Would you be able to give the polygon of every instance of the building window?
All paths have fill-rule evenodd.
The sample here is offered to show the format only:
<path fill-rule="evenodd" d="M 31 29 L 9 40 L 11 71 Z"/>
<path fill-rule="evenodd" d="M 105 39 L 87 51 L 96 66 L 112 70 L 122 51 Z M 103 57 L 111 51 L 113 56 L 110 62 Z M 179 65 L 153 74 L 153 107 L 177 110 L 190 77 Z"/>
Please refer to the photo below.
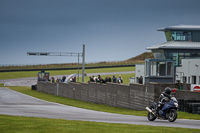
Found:
<path fill-rule="evenodd" d="M 145 76 L 149 76 L 149 62 L 146 61 L 145 64 L 146 67 L 145 72 Z"/>
<path fill-rule="evenodd" d="M 187 77 L 184 76 L 183 79 L 183 83 L 187 83 Z"/>
<path fill-rule="evenodd" d="M 196 76 L 192 76 L 192 84 L 196 84 Z"/>
<path fill-rule="evenodd" d="M 189 52 L 191 53 L 187 52 L 188 53 L 180 52 L 175 52 L 165 51 L 166 60 L 167 59 L 171 59 L 175 61 L 175 65 L 178 66 L 182 64 L 182 59 L 187 58 L 191 58 L 192 57 L 193 58 L 200 57 L 200 52 Z"/>
<path fill-rule="evenodd" d="M 199 85 L 200 83 L 200 75 L 199 77 Z"/>
<path fill-rule="evenodd" d="M 175 31 L 171 31 L 172 40 L 179 41 L 192 41 L 192 36 L 191 32 L 176 31 Z M 166 32 L 165 35 L 166 33 L 166 38 L 168 34 L 169 37 L 170 34 Z"/>
<path fill-rule="evenodd" d="M 156 70 L 157 66 L 156 68 L 157 64 L 157 62 L 153 61 L 155 62 L 151 62 L 151 76 L 156 76 L 157 74 L 156 75 L 157 72 L 157 68 Z"/>
<path fill-rule="evenodd" d="M 172 35 L 170 31 L 165 31 L 165 34 L 167 41 L 172 41 L 173 39 L 172 40 Z"/>
<path fill-rule="evenodd" d="M 188 32 L 187 41 L 192 41 L 192 36 L 191 32 Z"/>
<path fill-rule="evenodd" d="M 165 72 L 166 68 L 166 62 L 159 62 L 158 65 L 158 73 L 157 71 L 159 77 L 160 76 L 165 76 L 166 74 L 166 70 Z"/>
<path fill-rule="evenodd" d="M 165 59 L 166 58 L 163 50 L 155 50 L 151 51 L 153 52 L 155 59 Z"/>
<path fill-rule="evenodd" d="M 179 53 L 178 60 L 178 65 L 181 65 L 182 64 L 181 61 L 184 57 L 184 53 Z"/>
<path fill-rule="evenodd" d="M 173 62 L 167 62 L 167 76 L 169 76 L 173 75 Z"/>
<path fill-rule="evenodd" d="M 190 85 L 190 77 L 188 77 L 188 82 Z"/>

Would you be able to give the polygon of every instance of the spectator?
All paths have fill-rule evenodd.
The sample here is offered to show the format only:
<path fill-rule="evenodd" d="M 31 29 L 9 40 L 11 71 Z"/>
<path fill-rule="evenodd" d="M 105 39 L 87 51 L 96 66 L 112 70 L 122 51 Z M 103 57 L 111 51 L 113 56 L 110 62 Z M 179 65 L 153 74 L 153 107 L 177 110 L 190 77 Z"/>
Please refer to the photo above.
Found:
<path fill-rule="evenodd" d="M 114 74 L 112 79 L 113 83 L 117 83 L 117 80 Z"/>
<path fill-rule="evenodd" d="M 73 82 L 73 77 L 70 77 L 69 81 L 72 82 Z"/>
<path fill-rule="evenodd" d="M 97 79 L 97 77 L 92 76 L 92 77 L 94 80 L 95 82 Z"/>
<path fill-rule="evenodd" d="M 96 83 L 104 83 L 105 82 L 101 77 L 99 74 L 96 80 Z"/>
<path fill-rule="evenodd" d="M 45 74 L 45 82 L 51 81 L 49 79 L 49 75 L 47 74 Z"/>
<path fill-rule="evenodd" d="M 65 82 L 66 76 L 63 76 L 62 78 L 62 82 Z"/>
<path fill-rule="evenodd" d="M 120 74 L 117 80 L 117 83 L 121 84 L 122 82 L 123 84 L 123 80 Z"/>
<path fill-rule="evenodd" d="M 57 77 L 56 83 L 59 83 L 60 81 L 59 77 L 58 79 Z"/>
<path fill-rule="evenodd" d="M 59 82 L 62 82 L 62 78 L 61 79 L 60 77 Z"/>
<path fill-rule="evenodd" d="M 111 77 L 109 75 L 108 80 L 108 82 L 111 82 Z"/>
<path fill-rule="evenodd" d="M 111 80 L 110 76 L 108 76 L 105 78 L 105 82 L 111 82 Z"/>
<path fill-rule="evenodd" d="M 72 81 L 72 82 L 76 82 L 76 76 L 73 76 Z"/>
<path fill-rule="evenodd" d="M 95 82 L 94 76 L 90 77 L 88 78 L 90 78 L 90 82 Z"/>
<path fill-rule="evenodd" d="M 108 82 L 108 75 L 105 79 L 105 82 Z"/>
<path fill-rule="evenodd" d="M 143 84 L 143 77 L 141 75 L 139 79 L 139 84 Z"/>
<path fill-rule="evenodd" d="M 52 84 L 53 83 L 55 83 L 55 78 L 53 76 L 51 79 Z"/>

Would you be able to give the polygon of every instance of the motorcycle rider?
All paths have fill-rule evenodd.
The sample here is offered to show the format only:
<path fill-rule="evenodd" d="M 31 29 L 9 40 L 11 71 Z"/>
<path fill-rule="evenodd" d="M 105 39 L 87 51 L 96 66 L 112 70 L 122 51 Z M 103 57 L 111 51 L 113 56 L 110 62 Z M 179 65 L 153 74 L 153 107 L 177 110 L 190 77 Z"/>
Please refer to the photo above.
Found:
<path fill-rule="evenodd" d="M 171 97 L 170 93 L 171 95 L 171 89 L 168 87 L 166 87 L 164 91 L 165 92 L 162 92 L 159 98 L 159 102 L 158 107 L 160 111 L 160 115 L 161 114 L 164 119 L 165 117 L 165 109 L 164 105 L 165 103 L 170 101 Z"/>

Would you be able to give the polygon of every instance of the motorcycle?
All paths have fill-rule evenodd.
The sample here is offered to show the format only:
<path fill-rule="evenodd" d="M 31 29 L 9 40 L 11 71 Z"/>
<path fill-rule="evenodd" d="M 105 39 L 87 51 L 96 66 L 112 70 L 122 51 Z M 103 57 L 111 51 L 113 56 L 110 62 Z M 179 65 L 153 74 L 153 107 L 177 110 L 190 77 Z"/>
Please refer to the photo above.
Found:
<path fill-rule="evenodd" d="M 173 122 L 177 119 L 178 113 L 177 115 L 178 102 L 175 97 L 171 97 L 170 101 L 165 103 L 163 106 L 160 106 L 160 104 L 155 102 L 150 101 L 150 106 L 148 107 L 146 107 L 146 109 L 148 112 L 148 113 L 147 117 L 149 121 L 154 121 L 156 118 L 164 120 L 168 120 L 169 122 Z"/>

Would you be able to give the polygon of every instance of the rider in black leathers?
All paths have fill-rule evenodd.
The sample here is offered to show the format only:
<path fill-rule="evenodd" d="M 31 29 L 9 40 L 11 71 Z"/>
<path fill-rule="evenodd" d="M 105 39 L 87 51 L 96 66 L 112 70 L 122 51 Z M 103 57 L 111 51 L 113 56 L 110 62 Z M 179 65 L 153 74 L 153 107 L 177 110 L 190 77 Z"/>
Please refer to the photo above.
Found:
<path fill-rule="evenodd" d="M 171 95 L 171 89 L 168 87 L 166 87 L 164 91 L 165 92 L 162 92 L 159 98 L 159 101 L 158 108 L 162 109 L 160 110 L 160 114 L 161 114 L 163 118 L 165 118 L 165 114 L 163 106 L 164 106 L 165 102 L 169 102 L 171 98 L 170 93 Z"/>

